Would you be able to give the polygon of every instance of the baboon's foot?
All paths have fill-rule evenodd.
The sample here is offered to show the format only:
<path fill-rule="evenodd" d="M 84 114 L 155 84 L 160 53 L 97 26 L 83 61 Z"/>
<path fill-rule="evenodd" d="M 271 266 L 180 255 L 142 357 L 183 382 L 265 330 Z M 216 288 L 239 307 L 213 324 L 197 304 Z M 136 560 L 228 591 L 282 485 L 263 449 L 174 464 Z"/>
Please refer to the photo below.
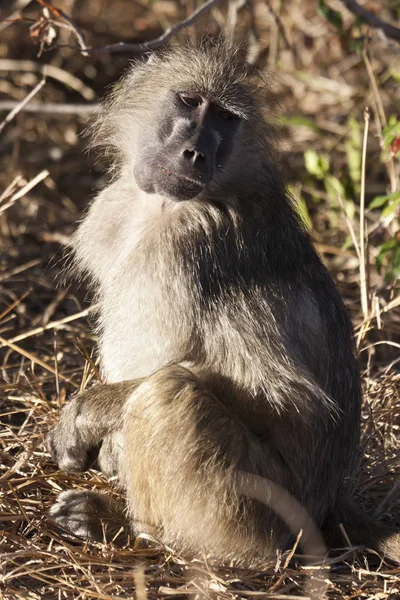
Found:
<path fill-rule="evenodd" d="M 56 502 L 50 509 L 50 517 L 61 527 L 82 538 L 100 542 L 115 542 L 122 545 L 128 542 L 130 531 L 129 522 L 125 514 L 123 505 L 103 493 L 87 490 L 69 490 L 61 493 L 58 497 Z"/>

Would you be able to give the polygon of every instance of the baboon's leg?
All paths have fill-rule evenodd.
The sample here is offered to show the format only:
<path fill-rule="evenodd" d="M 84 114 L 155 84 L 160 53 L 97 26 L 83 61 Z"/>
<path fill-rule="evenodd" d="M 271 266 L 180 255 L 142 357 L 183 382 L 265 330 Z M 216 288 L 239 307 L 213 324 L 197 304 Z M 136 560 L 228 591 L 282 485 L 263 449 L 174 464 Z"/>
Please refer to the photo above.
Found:
<path fill-rule="evenodd" d="M 256 438 L 242 423 L 207 387 L 198 377 L 184 367 L 174 365 L 162 369 L 149 377 L 133 391 L 125 406 L 122 433 L 124 450 L 120 476 L 126 488 L 128 505 L 133 521 L 152 525 L 155 535 L 168 543 L 176 543 L 183 549 L 199 551 L 202 546 L 227 559 L 231 553 L 237 557 L 266 556 L 269 548 L 277 543 L 277 538 L 282 534 L 287 542 L 287 529 L 274 522 L 274 517 L 265 506 L 248 500 L 237 492 L 236 479 L 239 470 L 259 474 L 272 479 L 285 487 L 287 483 L 283 462 Z"/>
<path fill-rule="evenodd" d="M 73 397 L 62 410 L 59 421 L 49 434 L 47 440 L 50 453 L 60 469 L 67 471 L 81 471 L 91 467 L 96 460 L 101 443 L 105 438 L 105 446 L 110 452 L 113 446 L 114 436 L 122 427 L 122 417 L 124 404 L 129 396 L 142 380 L 131 380 L 133 381 L 111 384 L 97 385 Z M 107 452 L 103 450 L 101 454 L 106 471 L 111 474 L 115 469 L 116 458 L 106 457 Z M 114 437 L 116 442 L 114 449 L 119 450 L 117 436 Z"/>
<path fill-rule="evenodd" d="M 76 490 L 69 490 L 61 493 L 58 497 L 56 502 L 50 509 L 50 516 L 59 525 L 78 536 L 95 541 L 114 541 L 120 544 L 128 543 L 130 526 L 124 511 L 124 507 L 106 494 L 94 491 Z"/>

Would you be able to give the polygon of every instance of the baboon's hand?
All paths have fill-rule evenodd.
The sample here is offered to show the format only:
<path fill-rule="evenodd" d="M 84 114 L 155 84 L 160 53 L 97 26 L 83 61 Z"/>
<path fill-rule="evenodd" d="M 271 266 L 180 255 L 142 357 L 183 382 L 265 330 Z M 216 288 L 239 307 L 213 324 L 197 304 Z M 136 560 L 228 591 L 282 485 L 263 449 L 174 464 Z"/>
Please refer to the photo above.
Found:
<path fill-rule="evenodd" d="M 98 454 L 100 444 L 95 442 L 90 432 L 90 424 L 86 422 L 83 403 L 79 394 L 69 402 L 63 409 L 58 423 L 50 432 L 47 437 L 47 445 L 53 459 L 58 465 L 61 470 L 72 472 L 86 470 L 92 466 Z"/>
<path fill-rule="evenodd" d="M 113 434 L 121 430 L 123 409 L 127 399 L 135 388 L 140 384 L 141 380 L 133 380 L 119 383 L 96 385 L 75 396 L 62 410 L 59 422 L 48 436 L 48 448 L 54 460 L 62 470 L 71 471 L 81 471 L 90 468 L 96 459 L 101 445 L 104 439 L 108 440 L 102 452 L 102 462 L 107 472 L 113 471 L 114 457 L 112 457 L 114 444 L 113 439 Z"/>

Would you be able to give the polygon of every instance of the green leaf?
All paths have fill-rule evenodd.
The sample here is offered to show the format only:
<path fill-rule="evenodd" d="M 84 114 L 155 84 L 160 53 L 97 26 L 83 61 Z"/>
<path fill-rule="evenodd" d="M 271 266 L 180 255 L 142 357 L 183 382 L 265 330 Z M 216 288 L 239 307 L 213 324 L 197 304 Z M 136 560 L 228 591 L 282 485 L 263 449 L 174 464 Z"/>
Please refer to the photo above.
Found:
<path fill-rule="evenodd" d="M 381 274 L 382 269 L 383 259 L 384 255 L 379 254 L 376 258 L 375 263 L 376 269 L 379 275 Z"/>
<path fill-rule="evenodd" d="M 369 205 L 369 209 L 374 209 L 379 208 L 386 205 L 388 201 L 388 196 L 377 196 L 371 201 Z"/>
<path fill-rule="evenodd" d="M 385 281 L 388 283 L 398 279 L 400 275 L 400 243 L 395 237 L 383 243 L 380 248 L 379 254 L 376 259 L 376 266 L 378 273 L 381 273 L 384 262 L 385 260 Z"/>
<path fill-rule="evenodd" d="M 343 199 L 344 207 L 345 205 L 346 214 L 350 221 L 353 221 L 355 217 L 355 205 L 354 201 L 345 199 Z"/>
<path fill-rule="evenodd" d="M 393 68 L 389 68 L 389 71 L 391 76 L 395 81 L 400 83 L 400 71 L 397 70 L 396 67 L 391 67 Z"/>
<path fill-rule="evenodd" d="M 383 265 L 383 262 L 386 256 L 397 246 L 397 242 L 396 239 L 390 239 L 383 243 L 380 248 L 379 253 L 377 257 L 375 262 L 376 268 L 379 274 L 381 274 Z"/>
<path fill-rule="evenodd" d="M 393 261 L 392 273 L 395 280 L 399 278 L 400 276 L 400 245 L 398 245 L 395 250 L 394 252 Z"/>
<path fill-rule="evenodd" d="M 295 127 L 301 126 L 305 127 L 315 132 L 319 132 L 320 130 L 318 126 L 310 119 L 304 118 L 300 116 L 295 116 L 291 117 L 284 117 L 279 121 L 283 124 L 290 126 L 297 126 Z"/>
<path fill-rule="evenodd" d="M 386 205 L 390 202 L 392 201 L 395 203 L 395 207 L 400 201 L 400 191 L 397 191 L 390 194 L 381 196 L 378 196 L 373 199 L 369 205 L 369 209 L 373 210 L 371 209 L 379 208 Z"/>
<path fill-rule="evenodd" d="M 318 5 L 318 12 L 324 17 L 337 29 L 341 32 L 343 31 L 343 19 L 341 13 L 333 9 L 326 4 L 325 0 L 319 0 Z"/>
<path fill-rule="evenodd" d="M 316 151 L 310 149 L 304 152 L 305 167 L 309 173 L 314 176 L 318 179 L 322 180 L 325 176 L 329 169 L 329 160 L 326 156 L 317 154 Z"/>
<path fill-rule="evenodd" d="M 400 192 L 398 196 L 398 197 L 392 201 L 392 203 L 387 205 L 380 215 L 384 218 L 385 218 L 391 215 L 400 204 Z"/>
<path fill-rule="evenodd" d="M 395 238 L 391 238 L 393 239 L 388 240 L 381 245 L 379 255 L 385 254 L 390 250 L 396 247 L 398 243 L 396 239 Z"/>
<path fill-rule="evenodd" d="M 395 117 L 391 116 L 389 120 L 389 125 L 383 129 L 382 133 L 384 141 L 384 148 L 388 148 L 392 142 L 396 137 L 400 136 L 400 122 Z"/>
<path fill-rule="evenodd" d="M 346 238 L 341 248 L 342 250 L 346 250 L 350 248 L 354 247 L 354 244 L 352 236 L 349 233 Z"/>
<path fill-rule="evenodd" d="M 345 198 L 345 190 L 343 184 L 339 181 L 340 180 L 331 174 L 327 174 L 324 179 L 324 183 L 327 193 L 330 197 L 336 206 L 339 203 L 337 198 L 339 194 L 341 198 Z"/>

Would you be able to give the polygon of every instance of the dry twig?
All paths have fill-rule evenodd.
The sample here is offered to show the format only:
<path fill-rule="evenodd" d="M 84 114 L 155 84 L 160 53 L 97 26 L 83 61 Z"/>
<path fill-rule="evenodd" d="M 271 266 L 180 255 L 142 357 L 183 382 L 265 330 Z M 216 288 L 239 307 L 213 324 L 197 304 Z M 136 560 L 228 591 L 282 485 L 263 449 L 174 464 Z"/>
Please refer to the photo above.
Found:
<path fill-rule="evenodd" d="M 150 50 L 153 50 L 162 46 L 170 39 L 186 28 L 193 24 L 200 16 L 205 14 L 213 8 L 220 0 L 207 0 L 204 4 L 200 6 L 190 15 L 182 21 L 169 28 L 159 37 L 143 43 L 132 43 L 120 42 L 99 47 L 88 47 L 85 42 L 82 34 L 70 18 L 62 10 L 51 5 L 43 0 L 37 0 L 37 2 L 48 9 L 56 16 L 60 17 L 69 23 L 72 32 L 75 36 L 78 42 L 78 46 L 81 52 L 85 56 L 92 54 L 107 54 L 117 52 L 128 52 L 134 54 L 143 53 Z"/>
<path fill-rule="evenodd" d="M 15 203 L 15 201 L 23 197 L 39 183 L 45 179 L 49 175 L 49 171 L 46 169 L 42 171 L 30 181 L 26 183 L 22 188 L 12 194 L 10 200 L 4 204 L 4 200 L 9 196 L 6 196 L 7 189 L 1 196 L 0 199 L 0 214 L 6 210 Z"/>
<path fill-rule="evenodd" d="M 37 113 L 48 114 L 56 116 L 71 115 L 90 115 L 99 110 L 100 104 L 96 103 L 85 104 L 77 103 L 30 103 L 20 107 L 20 111 L 31 113 Z M 20 103 L 13 101 L 0 101 L 0 111 L 9 111 L 20 105 Z"/>
<path fill-rule="evenodd" d="M 31 91 L 25 98 L 25 99 L 16 106 L 14 108 L 0 124 L 0 133 L 4 128 L 20 111 L 24 107 L 41 89 L 46 83 L 46 79 L 44 77 Z"/>
<path fill-rule="evenodd" d="M 381 19 L 372 13 L 362 6 L 355 0 L 341 0 L 348 10 L 370 26 L 374 28 L 380 29 L 387 37 L 395 40 L 400 42 L 400 28 L 396 27 L 393 25 Z"/>
<path fill-rule="evenodd" d="M 84 98 L 89 101 L 94 100 L 96 96 L 95 91 L 85 84 L 77 77 L 71 73 L 52 64 L 44 64 L 29 60 L 15 60 L 2 58 L 0 61 L 0 71 L 5 71 L 7 72 L 14 71 L 33 72 L 42 74 L 43 77 L 49 77 L 58 81 L 68 86 L 80 94 Z"/>
<path fill-rule="evenodd" d="M 360 238 L 359 242 L 360 254 L 360 282 L 361 304 L 364 320 L 367 320 L 369 316 L 369 293 L 367 277 L 367 267 L 366 260 L 368 260 L 368 254 L 366 251 L 367 242 L 366 238 L 365 221 L 365 189 L 366 167 L 366 162 L 367 144 L 369 124 L 369 111 L 367 107 L 364 111 L 364 132 L 362 154 L 362 167 L 361 180 L 360 203 Z M 359 342 L 362 340 L 359 337 Z"/>

